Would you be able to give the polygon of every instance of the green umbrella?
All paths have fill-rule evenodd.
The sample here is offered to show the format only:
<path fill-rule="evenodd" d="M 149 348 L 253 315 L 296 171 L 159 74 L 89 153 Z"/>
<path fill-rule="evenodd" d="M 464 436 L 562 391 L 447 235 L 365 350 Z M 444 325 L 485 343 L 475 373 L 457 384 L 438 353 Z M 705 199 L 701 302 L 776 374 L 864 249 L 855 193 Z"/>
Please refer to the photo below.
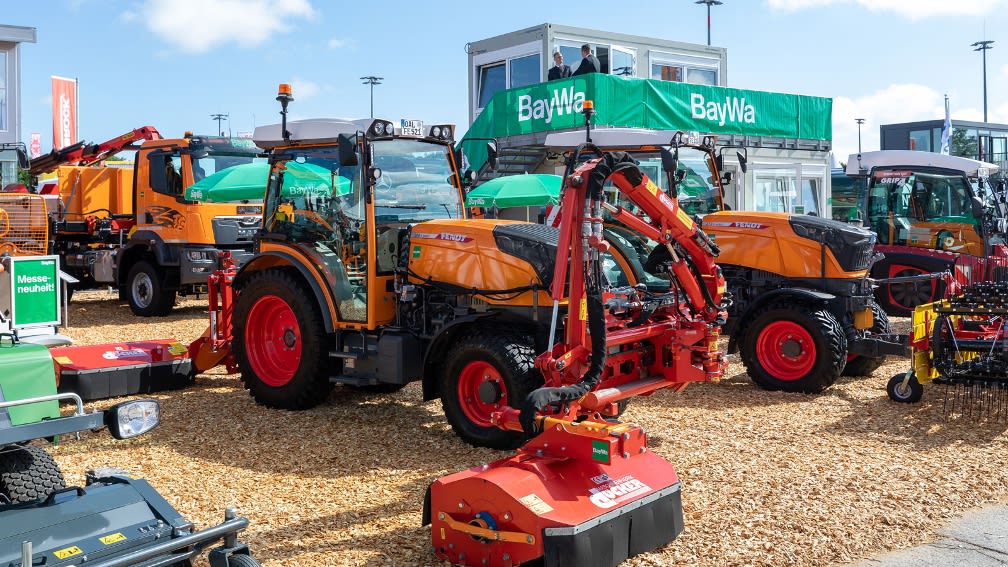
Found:
<path fill-rule="evenodd" d="M 525 174 L 493 178 L 475 187 L 466 195 L 465 202 L 466 207 L 496 207 L 500 208 L 549 205 L 558 203 L 562 179 L 560 175 L 546 174 Z"/>
<path fill-rule="evenodd" d="M 260 200 L 264 197 L 265 189 L 270 169 L 269 163 L 257 162 L 229 167 L 206 177 L 187 188 L 185 196 L 189 200 L 208 202 L 223 202 L 249 200 Z M 351 181 L 341 176 L 335 176 L 326 168 L 312 164 L 289 161 L 286 165 L 282 195 L 288 197 L 331 193 L 333 183 L 336 187 L 335 195 L 345 194 L 351 190 Z"/>

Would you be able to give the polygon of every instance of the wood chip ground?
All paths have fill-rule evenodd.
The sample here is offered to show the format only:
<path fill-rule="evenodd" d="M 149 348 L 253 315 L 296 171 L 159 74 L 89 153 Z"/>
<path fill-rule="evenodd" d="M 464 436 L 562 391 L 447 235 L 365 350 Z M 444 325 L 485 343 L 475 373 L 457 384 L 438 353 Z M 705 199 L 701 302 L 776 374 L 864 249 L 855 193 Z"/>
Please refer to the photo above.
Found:
<path fill-rule="evenodd" d="M 676 466 L 683 484 L 686 531 L 670 545 L 626 562 L 628 566 L 707 565 L 836 565 L 935 539 L 935 530 L 955 516 L 982 504 L 1008 501 L 1008 467 L 1004 467 L 1008 425 L 943 417 L 944 386 L 926 387 L 922 404 L 904 405 L 889 402 L 884 388 L 890 376 L 907 368 L 907 361 L 893 357 L 870 378 L 846 378 L 819 396 L 760 391 L 750 380 L 734 355 L 725 380 L 718 384 L 694 384 L 678 395 L 665 392 L 632 401 L 624 417 L 648 429 L 651 448 Z M 113 465 L 146 478 L 184 515 L 202 527 L 221 521 L 226 507 L 234 507 L 252 523 L 243 537 L 264 566 L 389 566 L 442 565 L 429 550 L 429 528 L 421 527 L 421 505 L 427 484 L 445 474 L 503 457 L 506 453 L 469 447 L 456 437 L 444 420 L 439 401 L 423 402 L 417 383 L 395 394 L 375 395 L 340 387 L 316 409 L 300 412 L 270 410 L 254 403 L 238 378 L 217 371 L 199 376 L 193 388 L 153 395 L 162 402 L 162 426 L 149 434 L 129 441 L 115 441 L 106 433 L 85 433 L 79 442 L 69 437 L 52 450 L 71 484 L 82 484 L 85 469 Z M 70 335 L 79 344 L 173 337 L 187 343 L 203 332 L 207 319 L 203 300 L 186 299 L 166 318 L 142 319 L 107 292 L 78 293 L 69 307 Z M 101 408 L 121 399 L 91 403 Z M 896 326 L 905 331 L 908 322 L 896 319 Z"/>

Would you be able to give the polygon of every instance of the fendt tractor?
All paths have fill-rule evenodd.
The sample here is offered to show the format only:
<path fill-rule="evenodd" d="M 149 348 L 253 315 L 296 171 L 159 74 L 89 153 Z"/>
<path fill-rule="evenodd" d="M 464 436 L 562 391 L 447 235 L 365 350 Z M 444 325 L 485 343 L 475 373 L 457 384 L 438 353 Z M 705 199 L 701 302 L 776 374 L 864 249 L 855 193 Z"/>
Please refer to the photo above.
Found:
<path fill-rule="evenodd" d="M 637 130 L 607 129 L 590 132 L 600 147 L 630 152 L 645 171 L 674 171 L 675 187 L 667 175 L 658 182 L 662 191 L 675 192 L 684 212 L 694 217 L 719 248 L 718 264 L 724 273 L 732 300 L 724 332 L 729 338 L 728 353 L 739 352 L 749 376 L 758 385 L 766 389 L 818 393 L 833 384 L 841 375 L 856 376 L 871 375 L 889 354 L 905 354 L 905 347 L 892 333 L 887 315 L 873 299 L 873 284 L 867 276 L 874 256 L 875 237 L 871 232 L 836 221 L 802 214 L 728 210 L 724 202 L 724 147 L 717 151 L 715 137 L 679 132 L 660 141 L 654 133 Z M 617 214 L 609 212 L 606 222 L 614 247 L 625 251 L 615 256 L 632 260 L 624 272 L 640 275 L 629 283 L 663 286 L 650 275 L 670 259 L 666 250 L 622 225 Z M 570 151 L 576 131 L 548 136 L 546 145 L 554 151 Z M 610 188 L 616 205 L 635 209 L 615 188 Z M 743 173 L 746 169 L 746 154 L 742 148 L 736 154 Z"/>
<path fill-rule="evenodd" d="M 866 190 L 859 197 L 859 221 L 879 236 L 876 250 L 884 254 L 884 258 L 872 267 L 872 276 L 879 279 L 896 278 L 901 279 L 880 285 L 877 291 L 878 301 L 891 315 L 906 316 L 912 314 L 916 306 L 937 301 L 946 294 L 946 280 L 925 275 L 952 271 L 957 260 L 966 265 L 974 258 L 996 257 L 1008 260 L 1004 179 L 991 180 L 999 168 L 996 164 L 959 157 L 919 151 L 885 150 L 850 155 L 845 169 L 848 176 L 864 179 Z M 971 280 L 972 274 L 959 274 Z"/>
<path fill-rule="evenodd" d="M 253 238 L 260 225 L 261 201 L 211 203 L 187 199 L 186 188 L 209 176 L 224 177 L 228 168 L 251 163 L 263 152 L 249 140 L 191 135 L 176 139 L 163 139 L 153 127 L 142 127 L 98 145 L 79 143 L 32 161 L 29 171 L 33 177 L 56 170 L 57 181 L 43 183 L 38 189 L 48 212 L 50 242 L 46 253 L 60 254 L 63 270 L 80 281 L 72 286 L 79 289 L 103 285 L 115 286 L 137 316 L 161 316 L 172 310 L 177 295 L 205 293 L 208 276 L 217 268 L 220 253 L 227 250 L 239 265 L 250 257 Z M 40 230 L 39 226 L 14 224 L 15 218 L 30 223 L 39 223 L 40 216 L 0 215 L 0 249 L 11 248 L 15 253 L 24 248 L 27 239 L 14 236 Z M 11 212 L 38 208 L 31 193 L 0 195 L 0 207 Z M 135 151 L 133 168 L 105 167 L 103 161 L 119 152 Z M 10 230 L 2 230 L 7 217 Z"/>

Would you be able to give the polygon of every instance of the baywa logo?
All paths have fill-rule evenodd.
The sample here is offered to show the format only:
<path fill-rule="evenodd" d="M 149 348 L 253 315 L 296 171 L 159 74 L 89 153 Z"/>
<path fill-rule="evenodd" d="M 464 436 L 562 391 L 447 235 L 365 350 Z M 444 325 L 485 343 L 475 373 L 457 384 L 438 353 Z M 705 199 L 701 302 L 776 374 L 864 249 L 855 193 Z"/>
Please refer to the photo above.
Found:
<path fill-rule="evenodd" d="M 164 206 L 150 206 L 146 212 L 146 220 L 148 224 L 153 224 L 167 228 L 179 229 L 183 229 L 185 225 L 185 217 L 180 211 Z"/>
<path fill-rule="evenodd" d="M 532 95 L 519 95 L 518 100 L 518 121 L 539 120 L 545 119 L 546 124 L 551 123 L 554 116 L 562 116 L 581 112 L 585 98 L 585 93 L 580 91 L 575 92 L 574 85 L 566 89 L 553 90 L 550 98 L 537 99 L 533 100 Z"/>
<path fill-rule="evenodd" d="M 745 97 L 730 97 L 726 95 L 723 104 L 716 101 L 707 101 L 701 93 L 692 93 L 690 99 L 691 114 L 694 119 L 703 119 L 718 123 L 719 126 L 724 126 L 726 122 L 754 124 L 756 119 L 754 106 L 747 103 Z"/>

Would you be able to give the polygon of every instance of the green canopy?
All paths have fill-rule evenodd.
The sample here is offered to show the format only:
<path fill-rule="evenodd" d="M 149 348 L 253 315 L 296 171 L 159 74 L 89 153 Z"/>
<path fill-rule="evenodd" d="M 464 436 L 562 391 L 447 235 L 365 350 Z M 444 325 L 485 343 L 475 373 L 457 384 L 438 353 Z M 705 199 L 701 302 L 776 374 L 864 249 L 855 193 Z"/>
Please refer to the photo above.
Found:
<path fill-rule="evenodd" d="M 466 207 L 496 207 L 501 208 L 558 204 L 562 179 L 560 175 L 546 174 L 524 174 L 493 178 L 477 186 L 466 195 L 465 203 Z"/>
<path fill-rule="evenodd" d="M 270 169 L 270 164 L 263 162 L 236 165 L 219 171 L 195 183 L 186 189 L 185 198 L 189 200 L 208 202 L 224 202 L 263 199 Z M 282 194 L 285 198 L 313 194 L 345 194 L 351 190 L 351 182 L 346 178 L 336 175 L 326 168 L 312 164 L 287 161 Z"/>

